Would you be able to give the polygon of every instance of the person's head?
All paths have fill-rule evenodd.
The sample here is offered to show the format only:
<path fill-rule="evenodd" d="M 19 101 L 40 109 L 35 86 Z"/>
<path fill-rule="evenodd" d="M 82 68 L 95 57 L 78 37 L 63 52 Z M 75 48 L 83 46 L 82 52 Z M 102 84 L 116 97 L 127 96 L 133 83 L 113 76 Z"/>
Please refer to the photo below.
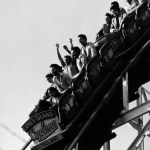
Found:
<path fill-rule="evenodd" d="M 65 57 L 64 55 L 64 61 L 66 65 L 70 65 L 72 61 L 71 56 L 70 55 L 66 55 Z"/>
<path fill-rule="evenodd" d="M 78 58 L 80 54 L 81 51 L 79 47 L 73 47 L 72 50 L 72 56 L 76 58 Z"/>
<path fill-rule="evenodd" d="M 87 40 L 87 39 L 86 35 L 82 34 L 81 34 L 79 35 L 78 36 L 79 42 L 82 46 L 86 46 Z"/>
<path fill-rule="evenodd" d="M 111 15 L 113 14 L 107 13 L 105 15 L 105 20 L 107 24 L 111 24 L 113 16 Z"/>
<path fill-rule="evenodd" d="M 55 76 L 56 76 L 60 73 L 63 72 L 62 67 L 57 64 L 52 64 L 50 65 L 51 73 Z"/>
<path fill-rule="evenodd" d="M 133 0 L 126 0 L 127 3 L 131 5 L 132 1 Z"/>
<path fill-rule="evenodd" d="M 120 8 L 118 2 L 115 1 L 111 3 L 110 11 L 112 12 L 112 15 L 116 17 L 117 16 L 119 16 L 120 12 Z"/>
<path fill-rule="evenodd" d="M 55 76 L 51 73 L 49 73 L 45 76 L 46 78 L 49 83 L 53 83 L 53 76 Z"/>
<path fill-rule="evenodd" d="M 52 87 L 51 86 L 48 90 L 48 94 L 53 97 L 56 98 L 60 96 L 60 92 L 56 89 L 58 88 Z"/>
<path fill-rule="evenodd" d="M 111 5 L 118 5 L 119 8 L 119 3 L 117 1 L 113 1 L 112 3 L 111 1 Z"/>
<path fill-rule="evenodd" d="M 68 48 L 65 44 L 63 47 L 65 50 L 68 49 Z"/>

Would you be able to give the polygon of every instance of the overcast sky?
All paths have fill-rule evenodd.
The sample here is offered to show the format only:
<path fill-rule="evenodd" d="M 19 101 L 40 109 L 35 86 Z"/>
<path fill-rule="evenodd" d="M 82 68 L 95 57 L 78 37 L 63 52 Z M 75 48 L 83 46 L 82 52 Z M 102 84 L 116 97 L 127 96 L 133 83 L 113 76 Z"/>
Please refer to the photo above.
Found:
<path fill-rule="evenodd" d="M 111 0 L 102 1 L 104 0 L 59 0 L 0 0 L 0 73 L 0 144 L 0 150 L 19 150 L 24 144 L 23 139 L 28 140 L 29 136 L 20 128 L 28 118 L 28 115 L 42 96 L 48 86 L 45 76 L 49 71 L 49 65 L 52 63 L 59 63 L 57 58 L 55 46 L 56 43 L 60 43 L 60 51 L 62 55 L 66 55 L 61 46 L 65 45 L 69 46 L 69 38 L 73 38 L 74 45 L 80 46 L 77 40 L 77 36 L 82 33 L 87 35 L 89 41 L 94 42 L 97 33 L 103 24 L 104 18 L 104 14 L 109 11 L 110 4 Z M 137 134 L 138 133 L 129 126 L 118 133 L 122 136 L 128 133 L 131 134 L 126 139 L 116 138 L 112 144 L 112 150 L 125 150 L 130 144 Z M 123 8 L 125 3 L 125 1 L 117 0 Z"/>

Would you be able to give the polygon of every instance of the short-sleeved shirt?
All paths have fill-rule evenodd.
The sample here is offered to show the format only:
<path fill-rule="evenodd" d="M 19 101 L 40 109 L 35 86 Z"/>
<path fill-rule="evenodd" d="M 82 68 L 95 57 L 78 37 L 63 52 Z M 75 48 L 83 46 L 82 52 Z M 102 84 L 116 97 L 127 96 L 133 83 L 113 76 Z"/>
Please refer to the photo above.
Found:
<path fill-rule="evenodd" d="M 70 76 L 66 73 L 60 73 L 60 78 L 59 78 L 56 76 L 53 77 L 53 81 L 57 87 L 58 91 L 62 93 L 62 92 L 68 88 L 71 84 L 72 80 Z"/>

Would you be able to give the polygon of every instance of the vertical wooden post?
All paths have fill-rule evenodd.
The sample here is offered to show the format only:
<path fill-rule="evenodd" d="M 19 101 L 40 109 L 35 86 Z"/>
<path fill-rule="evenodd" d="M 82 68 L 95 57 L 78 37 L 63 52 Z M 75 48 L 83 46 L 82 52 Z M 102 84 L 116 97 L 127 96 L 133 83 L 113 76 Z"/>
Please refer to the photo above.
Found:
<path fill-rule="evenodd" d="M 110 150 L 110 141 L 106 142 L 105 143 L 103 146 L 103 150 Z"/>
<path fill-rule="evenodd" d="M 142 88 L 141 86 L 138 90 L 138 94 L 140 95 L 139 99 L 136 100 L 137 106 L 141 105 L 142 103 L 142 95 L 143 91 L 142 93 Z M 143 116 L 142 116 L 138 118 L 138 124 L 140 127 L 138 130 L 138 135 L 141 131 L 143 126 Z M 144 150 L 144 140 L 142 140 L 139 146 L 138 150 Z"/>
<path fill-rule="evenodd" d="M 122 79 L 123 89 L 123 103 L 124 109 L 125 111 L 129 110 L 129 99 L 128 86 L 128 72 L 127 72 Z"/>

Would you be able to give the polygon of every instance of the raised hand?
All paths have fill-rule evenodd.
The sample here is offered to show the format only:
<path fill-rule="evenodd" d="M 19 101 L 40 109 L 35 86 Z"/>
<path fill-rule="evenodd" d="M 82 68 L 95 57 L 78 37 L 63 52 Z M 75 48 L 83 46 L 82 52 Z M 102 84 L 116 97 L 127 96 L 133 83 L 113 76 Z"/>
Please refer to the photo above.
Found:
<path fill-rule="evenodd" d="M 73 40 L 70 38 L 69 40 L 71 44 Z"/>
<path fill-rule="evenodd" d="M 60 44 L 56 43 L 56 48 L 59 49 L 59 45 Z"/>
<path fill-rule="evenodd" d="M 63 47 L 66 51 L 68 48 L 65 44 Z"/>

